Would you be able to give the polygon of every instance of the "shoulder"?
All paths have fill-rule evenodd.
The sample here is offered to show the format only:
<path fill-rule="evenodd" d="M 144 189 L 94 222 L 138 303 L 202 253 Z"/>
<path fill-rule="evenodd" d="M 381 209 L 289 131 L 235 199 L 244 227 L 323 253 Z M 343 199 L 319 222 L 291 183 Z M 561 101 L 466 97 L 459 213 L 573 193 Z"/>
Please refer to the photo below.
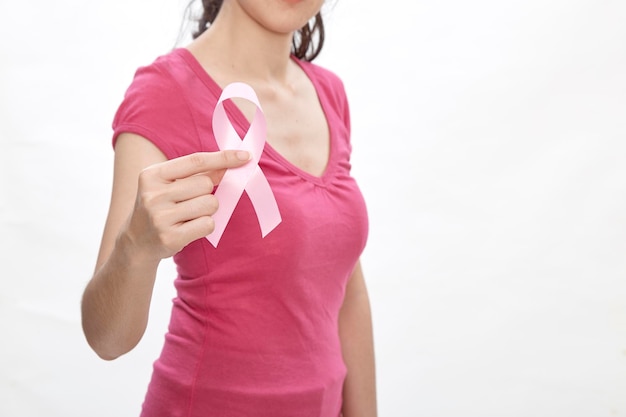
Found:
<path fill-rule="evenodd" d="M 316 85 L 319 94 L 321 93 L 332 101 L 336 108 L 341 109 L 347 107 L 347 98 L 344 84 L 342 78 L 333 71 L 325 67 L 306 61 L 299 61 L 300 65 L 313 81 Z"/>
<path fill-rule="evenodd" d="M 330 86 L 343 86 L 343 83 L 340 77 L 333 71 L 326 67 L 316 64 L 312 62 L 302 60 L 298 63 L 308 72 L 313 75 L 321 82 Z"/>
<path fill-rule="evenodd" d="M 178 148 L 174 128 L 192 125 L 191 115 L 188 110 L 187 99 L 188 92 L 194 90 L 185 88 L 184 83 L 184 76 L 186 69 L 186 64 L 179 51 L 175 50 L 167 54 L 158 57 L 151 63 L 137 69 L 130 84 L 125 91 L 123 98 L 115 114 L 112 127 L 114 131 L 113 144 L 121 133 L 134 133 L 145 137 L 154 143 L 170 158 L 179 156 L 180 152 Z"/>
<path fill-rule="evenodd" d="M 142 106 L 149 105 L 162 105 L 173 104 L 171 100 L 181 96 L 178 94 L 180 87 L 173 75 L 173 69 L 181 65 L 180 60 L 174 51 L 159 57 L 148 65 L 142 66 L 137 69 L 130 84 L 125 92 L 122 107 L 130 105 Z"/>

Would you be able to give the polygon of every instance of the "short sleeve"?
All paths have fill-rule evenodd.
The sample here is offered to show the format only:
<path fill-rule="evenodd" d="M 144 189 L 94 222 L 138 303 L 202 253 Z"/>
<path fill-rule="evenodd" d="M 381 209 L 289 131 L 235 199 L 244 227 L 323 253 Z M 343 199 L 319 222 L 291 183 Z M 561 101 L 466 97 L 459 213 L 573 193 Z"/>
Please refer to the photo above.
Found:
<path fill-rule="evenodd" d="M 122 102 L 117 110 L 112 124 L 113 132 L 113 147 L 121 133 L 133 133 L 144 137 L 153 143 L 161 150 L 168 159 L 175 158 L 193 152 L 193 143 L 188 142 L 198 135 L 194 130 L 194 123 L 180 86 L 173 78 L 165 66 L 157 60 L 149 66 L 141 67 L 137 70 L 131 83 L 126 91 Z"/>

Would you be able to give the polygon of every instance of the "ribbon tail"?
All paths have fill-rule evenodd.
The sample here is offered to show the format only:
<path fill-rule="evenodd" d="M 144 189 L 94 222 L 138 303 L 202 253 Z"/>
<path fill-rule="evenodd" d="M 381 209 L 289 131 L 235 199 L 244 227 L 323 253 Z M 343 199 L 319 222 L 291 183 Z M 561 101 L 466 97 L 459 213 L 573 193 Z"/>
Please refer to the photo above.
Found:
<path fill-rule="evenodd" d="M 254 173 L 249 180 L 245 190 L 247 192 L 257 216 L 263 237 L 270 233 L 282 220 L 276 201 L 270 186 L 260 167 L 256 166 Z"/>

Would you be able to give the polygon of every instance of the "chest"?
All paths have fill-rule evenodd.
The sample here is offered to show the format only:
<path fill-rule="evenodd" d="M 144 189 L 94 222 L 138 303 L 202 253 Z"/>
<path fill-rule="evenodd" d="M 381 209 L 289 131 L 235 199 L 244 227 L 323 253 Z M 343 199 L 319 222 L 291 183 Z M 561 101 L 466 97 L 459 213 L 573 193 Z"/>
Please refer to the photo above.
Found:
<path fill-rule="evenodd" d="M 305 87 L 293 92 L 277 92 L 262 88 L 255 88 L 267 122 L 267 143 L 284 158 L 290 163 L 314 176 L 322 176 L 328 164 L 330 152 L 330 136 L 328 123 L 324 110 L 314 89 Z M 255 109 L 254 105 L 244 100 L 233 100 L 248 120 L 252 119 Z"/>

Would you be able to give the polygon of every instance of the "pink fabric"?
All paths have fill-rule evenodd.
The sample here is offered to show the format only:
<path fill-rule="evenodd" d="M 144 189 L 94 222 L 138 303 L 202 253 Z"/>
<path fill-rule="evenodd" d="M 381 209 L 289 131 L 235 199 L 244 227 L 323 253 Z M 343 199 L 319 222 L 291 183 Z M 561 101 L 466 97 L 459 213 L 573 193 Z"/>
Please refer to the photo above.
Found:
<path fill-rule="evenodd" d="M 259 164 L 272 189 L 284 220 L 263 239 L 255 213 L 245 192 L 239 202 L 217 249 L 204 238 L 193 242 L 174 257 L 178 273 L 175 283 L 178 295 L 173 301 L 171 320 L 162 353 L 154 365 L 153 375 L 143 404 L 142 417 L 339 417 L 346 369 L 342 358 L 337 323 L 347 281 L 366 243 L 368 226 L 365 203 L 355 181 L 350 175 L 350 131 L 348 107 L 342 83 L 333 73 L 313 64 L 296 60 L 314 84 L 330 127 L 331 149 L 327 169 L 321 177 L 315 177 L 293 166 L 267 143 Z M 187 50 L 181 47 L 137 71 L 114 120 L 114 141 L 122 131 L 140 134 L 156 144 L 169 159 L 194 152 L 218 150 L 211 129 L 212 111 L 222 91 Z M 249 123 L 231 102 L 226 108 L 239 134 L 243 136 Z"/>

